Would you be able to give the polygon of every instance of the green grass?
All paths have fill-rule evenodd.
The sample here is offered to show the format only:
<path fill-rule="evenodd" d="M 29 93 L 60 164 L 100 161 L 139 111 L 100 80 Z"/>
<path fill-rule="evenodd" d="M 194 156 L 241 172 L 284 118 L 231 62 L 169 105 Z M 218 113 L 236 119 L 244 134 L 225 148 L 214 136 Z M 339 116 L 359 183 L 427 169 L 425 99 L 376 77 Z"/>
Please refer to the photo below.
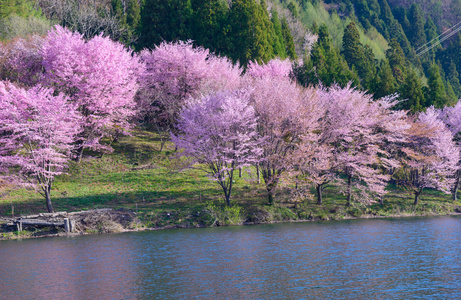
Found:
<path fill-rule="evenodd" d="M 276 204 L 272 206 L 267 205 L 265 188 L 263 183 L 258 184 L 252 168 L 245 169 L 241 178 L 236 174 L 232 197 L 233 208 L 227 208 L 224 204 L 224 199 L 222 191 L 218 184 L 208 179 L 203 171 L 196 169 L 184 168 L 186 161 L 177 159 L 173 144 L 168 144 L 160 153 L 160 141 L 155 134 L 138 129 L 130 136 L 121 138 L 114 146 L 114 152 L 100 157 L 88 152 L 80 164 L 72 162 L 68 174 L 57 178 L 52 191 L 52 199 L 55 211 L 75 211 L 99 208 L 127 209 L 136 212 L 145 227 L 178 227 L 230 225 L 236 225 L 244 223 L 280 222 L 284 221 L 341 219 L 368 216 L 424 215 L 451 213 L 461 203 L 451 203 L 450 196 L 431 190 L 425 192 L 421 197 L 420 204 L 414 207 L 412 194 L 391 185 L 383 204 L 365 205 L 355 201 L 352 207 L 346 207 L 345 197 L 334 187 L 327 187 L 324 193 L 324 204 L 319 206 L 312 197 L 294 200 L 292 196 L 293 188 L 288 181 L 282 181 L 281 186 L 276 195 Z M 16 215 L 46 212 L 45 200 L 33 190 L 20 189 L 11 191 L 9 195 L 0 198 L 0 216 L 11 216 L 13 207 Z"/>

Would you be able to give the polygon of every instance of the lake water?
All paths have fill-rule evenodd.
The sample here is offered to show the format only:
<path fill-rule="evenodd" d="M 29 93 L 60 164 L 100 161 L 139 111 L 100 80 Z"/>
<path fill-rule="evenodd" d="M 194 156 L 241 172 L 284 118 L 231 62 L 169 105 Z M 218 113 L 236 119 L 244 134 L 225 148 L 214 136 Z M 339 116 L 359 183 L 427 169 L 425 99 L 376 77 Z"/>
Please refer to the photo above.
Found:
<path fill-rule="evenodd" d="M 25 240 L 21 241 L 0 241 L 0 299 L 9 299 L 307 299 L 461 299 L 461 216 L 442 217 L 332 221 L 232 227 L 151 231 L 133 233 Z"/>

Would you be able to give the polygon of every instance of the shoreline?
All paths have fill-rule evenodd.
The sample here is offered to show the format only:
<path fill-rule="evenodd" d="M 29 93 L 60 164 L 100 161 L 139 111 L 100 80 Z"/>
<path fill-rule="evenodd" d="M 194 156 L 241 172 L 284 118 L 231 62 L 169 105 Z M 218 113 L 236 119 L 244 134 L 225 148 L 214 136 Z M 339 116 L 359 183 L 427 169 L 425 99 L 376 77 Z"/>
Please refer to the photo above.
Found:
<path fill-rule="evenodd" d="M 30 231 L 24 230 L 21 232 L 27 232 L 31 234 L 22 234 L 17 231 L 6 231 L 4 228 L 0 229 L 0 241 L 9 240 L 17 240 L 41 238 L 62 237 L 70 237 L 86 235 L 123 233 L 175 229 L 198 228 L 207 228 L 231 226 L 241 226 L 262 225 L 288 223 L 303 223 L 319 221 L 337 221 L 348 220 L 371 219 L 407 218 L 410 217 L 425 217 L 448 216 L 461 216 L 461 207 L 457 207 L 454 211 L 450 212 L 439 213 L 429 212 L 425 214 L 413 214 L 407 213 L 387 215 L 386 216 L 369 214 L 365 214 L 359 217 L 349 216 L 343 216 L 340 218 L 329 218 L 325 219 L 319 218 L 288 220 L 259 221 L 257 222 L 245 222 L 237 224 L 208 226 L 204 225 L 198 225 L 192 226 L 186 223 L 173 225 L 150 227 L 145 226 L 137 220 L 134 221 L 137 222 L 138 226 L 134 228 L 119 228 L 116 230 L 101 230 L 101 227 L 88 227 L 85 231 L 69 232 L 70 233 L 54 229 L 50 230 L 37 230 L 31 233 Z M 127 212 L 127 215 L 136 215 L 132 212 Z"/>

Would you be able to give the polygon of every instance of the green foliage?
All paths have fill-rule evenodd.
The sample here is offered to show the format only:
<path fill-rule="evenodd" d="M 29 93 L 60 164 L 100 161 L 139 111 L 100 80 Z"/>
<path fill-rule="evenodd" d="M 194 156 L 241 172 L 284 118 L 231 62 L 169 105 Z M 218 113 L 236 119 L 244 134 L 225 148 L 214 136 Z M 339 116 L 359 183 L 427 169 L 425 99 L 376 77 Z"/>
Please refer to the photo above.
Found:
<path fill-rule="evenodd" d="M 234 0 L 232 4 L 229 14 L 228 20 L 231 28 L 231 43 L 229 56 L 236 62 L 240 62 L 241 65 L 245 66 L 251 61 L 256 61 L 259 63 L 268 62 L 273 56 L 272 42 L 270 32 L 272 23 L 270 21 L 267 12 L 261 5 L 252 0 Z"/>
<path fill-rule="evenodd" d="M 238 206 L 234 206 L 230 207 L 226 206 L 217 206 L 210 202 L 206 204 L 206 209 L 211 216 L 212 216 L 213 222 L 210 226 L 222 226 L 235 225 L 239 225 L 243 224 L 244 219 L 241 213 L 242 212 L 242 208 Z"/>
<path fill-rule="evenodd" d="M 428 94 L 426 97 L 426 106 L 430 106 L 433 105 L 437 108 L 442 108 L 445 106 L 450 104 L 450 100 L 447 95 L 444 84 L 441 77 L 439 68 L 437 64 L 433 63 L 429 71 L 428 86 L 429 87 Z"/>
<path fill-rule="evenodd" d="M 408 14 L 408 19 L 411 25 L 409 30 L 409 34 L 408 38 L 415 49 L 418 48 L 426 43 L 426 36 L 424 28 L 425 22 L 424 17 L 420 8 L 418 4 L 413 3 Z"/>
<path fill-rule="evenodd" d="M 399 90 L 400 94 L 400 98 L 404 100 L 404 101 L 400 103 L 400 107 L 403 109 L 409 110 L 414 113 L 421 111 L 425 102 L 422 88 L 422 84 L 420 79 L 412 68 L 408 68 L 406 74 L 404 83 L 401 85 Z"/>
<path fill-rule="evenodd" d="M 226 37 L 226 32 L 229 30 L 227 22 L 228 10 L 227 4 L 222 0 L 211 0 L 209 1 L 193 0 L 191 2 L 193 12 L 192 23 L 192 31 L 190 37 L 195 43 L 211 50 L 216 53 L 226 54 L 228 53 L 228 49 Z"/>
<path fill-rule="evenodd" d="M 451 59 L 450 64 L 448 69 L 447 80 L 450 83 L 457 98 L 461 98 L 461 86 L 459 78 L 459 74 L 456 67 L 456 64 Z"/>
<path fill-rule="evenodd" d="M 293 60 L 297 59 L 297 54 L 296 54 L 294 41 L 289 28 L 287 22 L 285 18 L 284 19 L 283 17 L 281 26 L 283 38 L 284 38 L 285 50 L 286 54 Z"/>
<path fill-rule="evenodd" d="M 392 38 L 389 44 L 389 48 L 386 52 L 386 57 L 389 62 L 390 67 L 393 73 L 393 75 L 396 80 L 398 85 L 402 84 L 404 80 L 404 71 L 407 64 L 403 50 L 397 40 L 398 39 Z"/>
<path fill-rule="evenodd" d="M 380 66 L 375 78 L 375 85 L 373 91 L 375 94 L 375 98 L 380 98 L 395 93 L 397 89 L 397 83 L 394 77 L 391 69 L 387 59 L 383 59 L 380 64 Z"/>
<path fill-rule="evenodd" d="M 152 48 L 156 45 L 160 44 L 162 41 L 187 40 L 189 36 L 190 24 L 192 16 L 192 12 L 190 0 L 146 0 L 141 10 L 140 23 L 140 36 L 137 48 L 140 49 L 145 47 Z"/>
<path fill-rule="evenodd" d="M 322 25 L 319 29 L 319 34 L 317 42 L 314 46 L 310 57 L 305 57 L 302 65 L 295 65 L 294 74 L 298 82 L 303 86 L 316 85 L 320 83 L 327 87 L 335 83 L 339 84 L 341 86 L 346 86 L 350 81 L 355 86 L 359 86 L 359 80 L 357 75 L 354 71 L 349 69 L 347 63 L 342 56 L 339 56 L 338 49 L 333 47 L 326 25 Z"/>
<path fill-rule="evenodd" d="M 15 14 L 13 14 L 0 21 L 0 39 L 7 40 L 12 39 L 16 37 L 26 37 L 33 34 L 43 35 L 50 29 L 51 25 L 49 21 L 42 17 L 30 16 L 26 18 Z"/>
<path fill-rule="evenodd" d="M 14 14 L 24 18 L 32 17 L 39 18 L 41 17 L 41 12 L 34 9 L 32 1 L 26 0 L 0 0 L 0 20 Z"/>
<path fill-rule="evenodd" d="M 287 56 L 286 51 L 285 41 L 285 37 L 282 31 L 282 25 L 279 18 L 278 19 L 278 14 L 277 10 L 272 9 L 271 14 L 272 12 L 272 16 L 271 20 L 273 25 L 274 30 L 273 45 L 273 47 L 274 55 L 279 57 L 284 60 Z M 293 38 L 291 38 L 292 46 L 294 52 L 294 45 Z M 291 32 L 290 35 L 291 37 Z"/>
<path fill-rule="evenodd" d="M 126 22 L 129 27 L 133 30 L 137 30 L 140 23 L 141 16 L 140 13 L 140 7 L 138 3 L 138 0 L 129 0 L 127 5 L 126 14 Z"/>

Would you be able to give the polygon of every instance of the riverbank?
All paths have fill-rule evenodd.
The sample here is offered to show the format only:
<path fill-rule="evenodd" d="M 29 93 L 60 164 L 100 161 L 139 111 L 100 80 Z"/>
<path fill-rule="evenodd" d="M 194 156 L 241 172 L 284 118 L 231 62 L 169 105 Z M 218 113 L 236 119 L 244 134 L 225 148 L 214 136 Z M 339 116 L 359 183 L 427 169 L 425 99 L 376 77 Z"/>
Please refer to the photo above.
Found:
<path fill-rule="evenodd" d="M 74 236 L 90 234 L 116 233 L 149 230 L 154 230 L 188 228 L 200 228 L 220 226 L 270 224 L 287 222 L 305 222 L 327 220 L 338 220 L 384 218 L 396 218 L 421 216 L 461 215 L 461 206 L 440 206 L 435 210 L 424 204 L 420 207 L 398 213 L 384 213 L 385 209 L 375 210 L 369 208 L 365 210 L 354 208 L 347 210 L 338 209 L 338 211 L 319 209 L 317 214 L 311 214 L 306 218 L 298 218 L 302 210 L 295 210 L 280 206 L 254 207 L 249 211 L 241 207 L 209 206 L 204 209 L 191 214 L 183 220 L 178 212 L 165 213 L 164 215 L 142 214 L 126 210 L 101 209 L 68 213 L 64 211 L 60 214 L 71 219 L 75 222 L 75 228 L 73 232 L 66 232 L 64 228 L 57 226 L 26 226 L 19 232 L 15 226 L 11 226 L 15 218 L 0 217 L 0 240 L 52 237 L 63 236 Z M 381 204 L 383 209 L 385 204 Z"/>
<path fill-rule="evenodd" d="M 289 179 L 282 178 L 275 196 L 275 205 L 268 205 L 264 183 L 259 181 L 253 169 L 249 168 L 236 175 L 232 193 L 232 207 L 225 207 L 221 188 L 200 170 L 187 168 L 187 161 L 174 159 L 176 153 L 173 145 L 167 142 L 162 149 L 162 136 L 137 128 L 130 137 L 121 137 L 114 146 L 114 152 L 101 157 L 88 152 L 80 163 L 72 163 L 68 174 L 58 177 L 52 189 L 52 199 L 55 211 L 74 212 L 107 209 L 128 214 L 130 221 L 120 225 L 115 218 L 100 218 L 96 216 L 93 222 L 81 227 L 77 234 L 88 234 L 150 229 L 202 227 L 321 220 L 335 220 L 359 218 L 435 215 L 444 215 L 458 213 L 461 205 L 459 201 L 453 202 L 448 195 L 432 190 L 425 190 L 419 204 L 414 207 L 412 193 L 390 184 L 382 204 L 376 203 L 367 205 L 357 201 L 353 202 L 351 207 L 346 207 L 346 200 L 340 189 L 334 186 L 326 187 L 323 193 L 323 204 L 318 206 L 312 196 L 315 191 L 301 185 L 296 189 Z M 34 190 L 20 189 L 12 189 L 0 183 L 0 220 L 0 239 L 36 237 L 65 234 L 61 228 L 33 228 L 27 229 L 18 234 L 14 227 L 3 225 L 20 216 L 37 214 L 46 212 L 45 201 Z"/>

